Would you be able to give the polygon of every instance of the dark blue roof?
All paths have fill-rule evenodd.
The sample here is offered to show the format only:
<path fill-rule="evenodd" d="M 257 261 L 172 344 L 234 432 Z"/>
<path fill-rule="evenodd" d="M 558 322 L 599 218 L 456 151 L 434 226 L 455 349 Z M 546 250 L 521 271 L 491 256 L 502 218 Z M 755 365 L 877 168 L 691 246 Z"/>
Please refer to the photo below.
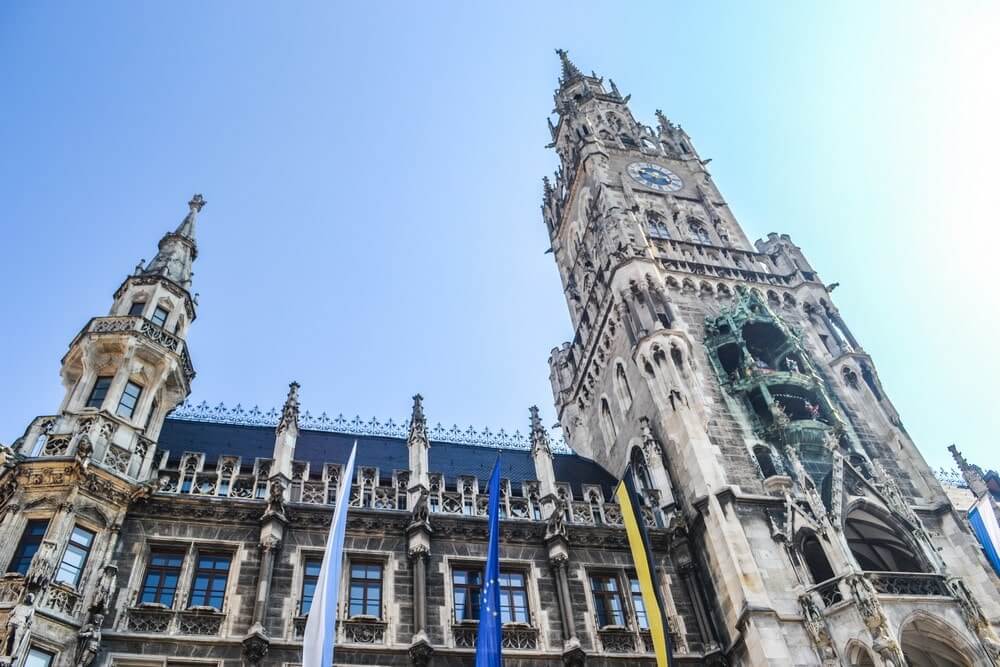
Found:
<path fill-rule="evenodd" d="M 272 457 L 275 438 L 274 427 L 255 426 L 167 419 L 161 431 L 158 446 L 170 452 L 171 461 L 176 462 L 184 451 L 205 453 L 207 465 L 214 465 L 221 455 L 236 455 L 242 457 L 246 471 L 255 458 L 268 459 Z M 295 460 L 311 462 L 311 475 L 318 476 L 324 463 L 346 463 L 353 443 L 358 442 L 357 465 L 377 467 L 382 475 L 388 476 L 395 470 L 408 470 L 409 462 L 406 440 L 398 438 L 303 430 L 296 443 Z M 510 479 L 516 494 L 522 481 L 536 479 L 534 465 L 529 451 L 432 441 L 429 456 L 429 472 L 443 474 L 447 485 L 453 487 L 458 475 L 473 475 L 483 480 L 488 478 L 497 455 L 501 453 L 502 476 Z M 609 494 L 616 480 L 594 461 L 572 454 L 555 454 L 553 462 L 556 481 L 571 483 L 575 496 L 580 497 L 582 484 L 598 484 Z"/>

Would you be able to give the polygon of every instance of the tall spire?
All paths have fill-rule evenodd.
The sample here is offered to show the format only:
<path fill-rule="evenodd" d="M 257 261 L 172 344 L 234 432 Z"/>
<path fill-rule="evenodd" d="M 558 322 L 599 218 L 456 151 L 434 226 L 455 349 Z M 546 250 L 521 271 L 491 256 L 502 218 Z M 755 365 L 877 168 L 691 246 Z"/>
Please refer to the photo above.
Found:
<path fill-rule="evenodd" d="M 569 58 L 567 50 L 561 49 L 556 49 L 556 53 L 560 58 L 562 69 L 560 80 L 561 85 L 565 85 L 574 80 L 583 76 L 582 72 L 575 66 Z"/>
<path fill-rule="evenodd" d="M 188 203 L 189 211 L 174 232 L 169 232 L 160 240 L 157 254 L 141 272 L 145 275 L 159 275 L 169 279 L 187 289 L 191 286 L 192 264 L 197 256 L 197 248 L 195 242 L 195 224 L 197 215 L 206 203 L 201 194 L 195 194 Z"/>

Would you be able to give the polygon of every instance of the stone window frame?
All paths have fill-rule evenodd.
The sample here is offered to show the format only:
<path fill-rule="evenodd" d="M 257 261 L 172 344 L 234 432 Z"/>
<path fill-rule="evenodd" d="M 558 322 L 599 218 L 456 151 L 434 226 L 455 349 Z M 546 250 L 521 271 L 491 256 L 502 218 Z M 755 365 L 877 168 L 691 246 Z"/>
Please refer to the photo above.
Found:
<path fill-rule="evenodd" d="M 349 613 L 350 581 L 350 571 L 352 562 L 378 563 L 382 565 L 382 585 L 381 596 L 382 614 L 378 620 L 385 622 L 391 626 L 393 621 L 398 617 L 393 582 L 397 569 L 393 551 L 369 551 L 345 548 L 342 564 L 337 617 L 338 621 L 351 620 Z M 304 558 L 300 563 L 304 571 Z M 369 618 L 364 616 L 352 618 Z"/>
<path fill-rule="evenodd" d="M 302 591 L 306 560 L 313 558 L 323 558 L 325 551 L 322 547 L 299 546 L 295 549 L 290 558 L 291 564 L 293 568 L 291 582 L 291 594 L 284 603 L 284 636 L 294 641 L 301 639 L 295 635 L 296 622 L 304 626 L 305 620 L 309 616 L 300 614 Z"/>
<path fill-rule="evenodd" d="M 16 536 L 15 540 L 9 540 L 0 554 L 0 560 L 4 565 L 3 575 L 16 572 L 10 568 L 13 566 L 13 559 L 21 544 L 29 522 L 36 520 L 43 520 L 47 521 L 45 532 L 42 536 L 40 544 L 45 541 L 52 532 L 53 511 L 48 507 L 25 511 L 16 516 L 15 522 L 8 530 L 8 534 Z"/>
<path fill-rule="evenodd" d="M 595 632 L 609 628 L 621 628 L 633 633 L 639 632 L 637 617 L 631 598 L 631 593 L 629 572 L 634 572 L 634 566 L 618 565 L 585 564 L 580 567 L 584 577 L 583 581 L 587 605 L 587 625 Z M 592 575 L 614 576 L 618 582 L 619 592 L 622 601 L 626 624 L 622 626 L 611 625 L 602 627 L 597 625 L 597 608 L 593 596 L 591 580 Z"/>
<path fill-rule="evenodd" d="M 233 618 L 238 615 L 229 613 L 233 608 L 233 599 L 239 595 L 238 584 L 242 565 L 248 550 L 244 542 L 235 540 L 177 539 L 167 537 L 153 537 L 143 541 L 141 548 L 135 557 L 127 586 L 127 606 L 121 610 L 119 623 L 124 631 L 129 609 L 161 609 L 172 612 L 191 611 L 190 600 L 197 555 L 201 551 L 232 554 L 222 608 L 219 613 L 224 616 L 218 636 L 226 636 Z M 150 556 L 154 547 L 183 551 L 183 559 L 173 605 L 166 609 L 161 605 L 139 602 Z"/>
<path fill-rule="evenodd" d="M 545 650 L 545 642 L 546 628 L 543 623 L 548 611 L 542 604 L 538 584 L 539 578 L 551 576 L 537 567 L 537 562 L 529 559 L 508 559 L 500 558 L 499 571 L 517 571 L 524 574 L 529 618 L 529 623 L 505 623 L 502 627 L 519 628 L 532 628 L 538 631 L 538 651 Z M 454 569 L 469 568 L 478 568 L 485 572 L 486 566 L 486 557 L 445 555 L 442 562 L 445 588 L 444 605 L 439 608 L 441 617 L 447 624 L 447 631 L 445 635 L 445 645 L 452 649 L 456 648 L 452 627 L 474 626 L 477 622 L 467 621 L 459 622 L 454 620 L 454 593 L 452 573 Z"/>
<path fill-rule="evenodd" d="M 99 561 L 101 556 L 106 550 L 106 540 L 105 527 L 98 524 L 93 520 L 79 513 L 74 513 L 74 519 L 65 534 L 64 542 L 55 561 L 55 568 L 52 575 L 52 583 L 63 585 L 77 592 L 82 592 L 84 588 L 90 581 L 89 575 L 94 563 Z M 93 534 L 90 546 L 87 552 L 86 558 L 74 584 L 57 580 L 58 575 L 64 559 L 70 546 L 70 540 L 73 532 L 78 526 Z"/>

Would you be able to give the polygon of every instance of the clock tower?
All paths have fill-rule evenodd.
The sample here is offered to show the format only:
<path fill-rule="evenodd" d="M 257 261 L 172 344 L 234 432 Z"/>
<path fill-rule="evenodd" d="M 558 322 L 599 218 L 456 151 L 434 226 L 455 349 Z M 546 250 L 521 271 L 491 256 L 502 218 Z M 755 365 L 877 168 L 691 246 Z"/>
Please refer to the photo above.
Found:
<path fill-rule="evenodd" d="M 829 290 L 788 235 L 772 234 L 751 244 L 731 211 L 687 133 L 658 110 L 655 130 L 636 120 L 614 81 L 582 73 L 560 49 L 561 72 L 550 129 L 559 164 L 554 180 L 545 177 L 542 211 L 574 328 L 574 338 L 551 351 L 550 375 L 563 438 L 576 452 L 601 464 L 614 475 L 634 474 L 647 504 L 671 534 L 669 554 L 664 554 L 665 581 L 699 581 L 707 608 L 700 620 L 712 627 L 721 661 L 745 665 L 923 665 L 917 632 L 910 616 L 922 609 L 919 594 L 948 597 L 927 625 L 961 634 L 974 664 L 1000 664 L 996 631 L 988 619 L 1000 616 L 996 579 L 985 566 L 967 529 L 947 509 L 948 499 L 914 444 L 882 386 L 873 363 L 834 306 Z"/>

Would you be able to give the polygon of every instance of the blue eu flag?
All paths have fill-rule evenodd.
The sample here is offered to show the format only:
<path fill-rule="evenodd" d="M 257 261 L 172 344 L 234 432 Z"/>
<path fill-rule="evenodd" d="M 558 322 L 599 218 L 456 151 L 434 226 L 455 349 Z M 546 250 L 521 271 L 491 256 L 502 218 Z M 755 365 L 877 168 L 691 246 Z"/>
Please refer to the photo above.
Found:
<path fill-rule="evenodd" d="M 502 631 L 502 620 L 500 611 L 499 562 L 499 527 L 500 459 L 498 455 L 489 482 L 489 490 L 488 521 L 489 531 L 487 560 L 480 607 L 475 667 L 502 667 L 503 663 L 501 653 Z"/>

